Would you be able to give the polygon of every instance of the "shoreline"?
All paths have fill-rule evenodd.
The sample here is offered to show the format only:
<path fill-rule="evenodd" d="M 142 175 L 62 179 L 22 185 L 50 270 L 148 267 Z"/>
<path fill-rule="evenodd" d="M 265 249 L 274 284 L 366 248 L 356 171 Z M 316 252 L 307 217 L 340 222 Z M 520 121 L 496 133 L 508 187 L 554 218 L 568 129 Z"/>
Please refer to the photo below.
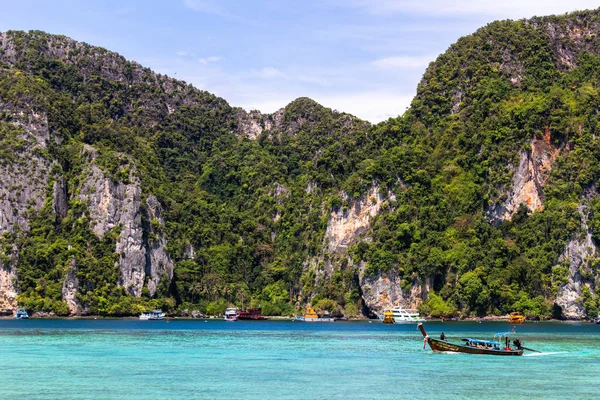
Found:
<path fill-rule="evenodd" d="M 91 315 L 58 316 L 56 315 L 32 315 L 27 319 L 38 320 L 139 320 L 139 316 L 113 316 Z M 479 318 L 477 317 L 453 318 L 425 318 L 425 322 L 508 322 L 508 316 L 487 316 Z M 523 323 L 556 322 L 570 322 L 574 323 L 581 322 L 587 322 L 594 323 L 594 319 L 548 319 L 529 319 Z M 168 320 L 222 320 L 224 316 L 209 316 L 196 318 L 189 316 L 167 316 Z M 290 316 L 265 316 L 265 319 L 260 321 L 295 321 L 294 317 Z M 371 319 L 364 317 L 359 318 L 345 318 L 336 321 L 339 322 L 366 322 L 379 321 L 377 318 Z M 1 315 L 0 320 L 15 320 L 13 315 Z"/>

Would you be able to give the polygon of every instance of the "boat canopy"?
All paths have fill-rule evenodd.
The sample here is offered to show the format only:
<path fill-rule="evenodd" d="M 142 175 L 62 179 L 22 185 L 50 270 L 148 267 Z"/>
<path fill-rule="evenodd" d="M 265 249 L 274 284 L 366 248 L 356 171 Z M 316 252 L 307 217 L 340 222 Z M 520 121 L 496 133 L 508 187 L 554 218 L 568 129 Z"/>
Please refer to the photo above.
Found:
<path fill-rule="evenodd" d="M 466 338 L 462 338 L 461 340 L 466 342 L 478 345 L 490 346 L 499 345 L 501 344 L 497 341 L 492 341 L 476 339 Z"/>

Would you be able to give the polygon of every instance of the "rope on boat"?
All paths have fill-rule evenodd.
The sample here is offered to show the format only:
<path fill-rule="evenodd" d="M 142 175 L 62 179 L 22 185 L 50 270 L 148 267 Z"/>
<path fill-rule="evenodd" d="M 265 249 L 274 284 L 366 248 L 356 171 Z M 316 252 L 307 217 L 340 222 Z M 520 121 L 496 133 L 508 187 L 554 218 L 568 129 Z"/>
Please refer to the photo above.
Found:
<path fill-rule="evenodd" d="M 423 349 L 426 349 L 426 345 L 428 342 L 429 336 L 427 336 L 429 335 L 425 336 L 424 340 L 424 344 Z"/>

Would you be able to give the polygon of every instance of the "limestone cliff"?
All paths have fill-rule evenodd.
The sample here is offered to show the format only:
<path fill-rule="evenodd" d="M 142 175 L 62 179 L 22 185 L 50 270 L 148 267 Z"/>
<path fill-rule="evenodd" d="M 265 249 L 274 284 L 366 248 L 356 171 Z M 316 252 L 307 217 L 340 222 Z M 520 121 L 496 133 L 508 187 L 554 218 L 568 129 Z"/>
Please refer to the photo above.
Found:
<path fill-rule="evenodd" d="M 365 275 L 366 264 L 361 261 L 359 269 L 359 281 L 362 293 L 363 301 L 374 314 L 381 314 L 384 309 L 388 309 L 400 305 L 406 308 L 417 309 L 427 297 L 432 286 L 431 279 L 422 284 L 417 281 L 413 282 L 409 290 L 403 292 L 401 284 L 401 277 L 394 272 L 387 274 L 383 273 L 379 273 L 375 275 Z"/>
<path fill-rule="evenodd" d="M 345 206 L 332 210 L 330 214 L 325 236 L 326 246 L 330 253 L 336 253 L 342 251 L 347 251 L 349 245 L 353 243 L 357 238 L 369 228 L 372 219 L 380 211 L 382 203 L 387 200 L 394 200 L 393 195 L 384 196 L 379 191 L 379 185 L 373 185 L 366 195 L 358 199 L 351 199 L 349 195 L 344 192 L 340 192 L 340 196 Z"/>
<path fill-rule="evenodd" d="M 164 223 L 162 207 L 155 196 L 149 196 L 146 200 L 148 219 L 150 222 L 147 228 L 148 235 L 146 257 L 146 266 L 145 275 L 149 278 L 147 284 L 150 295 L 154 295 L 161 280 L 164 279 L 169 283 L 173 277 L 173 263 L 169 255 L 166 251 L 167 241 L 164 232 Z"/>
<path fill-rule="evenodd" d="M 512 182 L 512 186 L 509 191 L 506 198 L 503 202 L 494 204 L 489 210 L 489 214 L 491 221 L 496 222 L 510 220 L 517 211 L 521 204 L 525 204 L 529 212 L 534 212 L 542 207 L 544 198 L 543 189 L 547 181 L 554 161 L 559 154 L 559 150 L 550 143 L 550 134 L 547 130 L 543 140 L 533 139 L 530 144 L 531 150 L 524 150 L 519 153 L 519 166 L 514 172 Z"/>
<path fill-rule="evenodd" d="M 51 176 L 52 161 L 47 157 L 46 147 L 49 137 L 46 113 L 35 109 L 25 101 L 19 104 L 13 104 L 0 99 L 0 111 L 10 118 L 10 123 L 0 122 L 0 187 L 0 239 L 10 235 L 14 237 L 24 234 L 29 230 L 28 213 L 41 209 L 45 202 L 46 192 Z M 16 308 L 17 281 L 16 264 L 18 257 L 17 248 L 9 244 L 3 249 L 4 257 L 0 258 L 0 313 L 9 313 Z"/>
<path fill-rule="evenodd" d="M 140 206 L 141 202 L 139 180 L 131 172 L 131 183 L 116 182 L 105 174 L 96 164 L 97 152 L 92 146 L 83 146 L 83 152 L 89 166 L 86 174 L 86 178 L 79 193 L 79 199 L 87 203 L 90 214 L 92 229 L 98 237 L 102 237 L 109 231 L 118 227 L 121 231 L 116 247 L 116 252 L 119 256 L 119 264 L 122 274 L 119 283 L 131 294 L 135 296 L 141 296 L 145 275 L 146 253 L 143 242 L 143 232 Z"/>
<path fill-rule="evenodd" d="M 165 224 L 162 218 L 162 207 L 155 196 L 149 196 L 146 202 L 149 223 L 145 230 L 143 225 L 140 182 L 135 173 L 134 164 L 127 164 L 130 170 L 127 182 L 116 182 L 110 177 L 96 164 L 97 152 L 93 147 L 85 145 L 82 150 L 88 164 L 85 180 L 78 195 L 79 199 L 87 204 L 90 213 L 92 229 L 98 237 L 102 237 L 108 232 L 116 228 L 120 231 L 119 238 L 116 245 L 116 252 L 119 256 L 119 267 L 122 274 L 118 284 L 123 287 L 132 295 L 139 297 L 148 277 L 147 286 L 150 294 L 154 296 L 158 284 L 163 277 L 170 282 L 173 275 L 173 264 L 165 249 L 166 239 L 160 228 Z"/>
<path fill-rule="evenodd" d="M 559 261 L 568 265 L 568 282 L 560 287 L 558 293 L 555 303 L 562 308 L 562 316 L 571 319 L 581 319 L 587 317 L 583 302 L 583 287 L 586 285 L 592 295 L 594 294 L 594 282 L 585 282 L 583 274 L 591 274 L 590 264 L 597 254 L 597 249 L 592 239 L 591 233 L 587 223 L 587 213 L 584 205 L 580 205 L 578 209 L 583 216 L 580 232 L 567 243 Z"/>

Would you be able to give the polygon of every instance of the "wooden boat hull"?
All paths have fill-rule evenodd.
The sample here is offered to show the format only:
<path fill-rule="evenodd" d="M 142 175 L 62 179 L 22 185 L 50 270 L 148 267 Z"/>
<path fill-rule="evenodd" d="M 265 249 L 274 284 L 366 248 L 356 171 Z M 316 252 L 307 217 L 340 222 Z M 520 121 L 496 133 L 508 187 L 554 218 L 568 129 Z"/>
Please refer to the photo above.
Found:
<path fill-rule="evenodd" d="M 452 352 L 470 354 L 492 355 L 499 356 L 520 356 L 523 354 L 523 350 L 512 349 L 508 350 L 502 349 L 497 349 L 483 348 L 464 345 L 453 344 L 442 340 L 430 338 L 426 333 L 422 324 L 419 324 L 418 327 L 427 343 L 434 352 Z"/>
<path fill-rule="evenodd" d="M 481 348 L 469 346 L 459 345 L 443 341 L 436 339 L 428 338 L 427 342 L 433 351 L 438 352 L 455 352 L 471 354 L 500 355 L 498 356 L 519 356 L 523 354 L 523 350 L 509 350 L 499 349 L 497 350 L 493 349 Z"/>

